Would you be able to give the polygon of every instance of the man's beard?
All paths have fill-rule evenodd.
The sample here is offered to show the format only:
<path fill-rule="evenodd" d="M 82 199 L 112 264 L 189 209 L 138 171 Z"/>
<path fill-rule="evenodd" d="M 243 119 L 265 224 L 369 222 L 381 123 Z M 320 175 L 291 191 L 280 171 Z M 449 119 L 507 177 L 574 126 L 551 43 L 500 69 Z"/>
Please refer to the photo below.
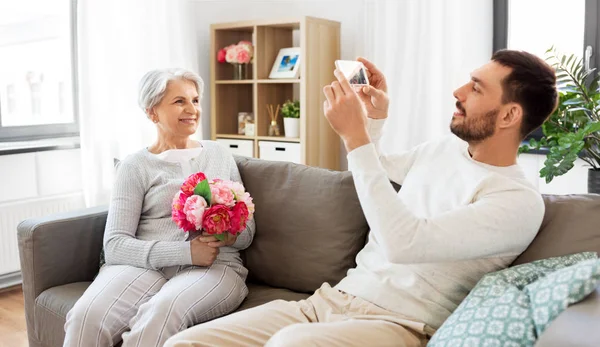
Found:
<path fill-rule="evenodd" d="M 492 136 L 495 132 L 496 119 L 500 109 L 495 109 L 488 112 L 482 116 L 474 118 L 468 118 L 464 109 L 458 101 L 456 105 L 465 115 L 463 121 L 459 123 L 451 122 L 450 127 L 451 132 L 461 139 L 467 142 L 480 142 Z"/>

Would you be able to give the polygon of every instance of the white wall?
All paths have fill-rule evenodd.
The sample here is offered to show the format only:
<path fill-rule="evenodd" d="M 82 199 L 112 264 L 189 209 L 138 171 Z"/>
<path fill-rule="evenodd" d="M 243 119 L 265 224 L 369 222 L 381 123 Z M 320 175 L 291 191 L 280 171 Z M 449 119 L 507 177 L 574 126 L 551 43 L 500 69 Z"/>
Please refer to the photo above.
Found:
<path fill-rule="evenodd" d="M 550 183 L 546 183 L 544 178 L 540 178 L 539 173 L 540 169 L 544 167 L 545 155 L 529 154 L 523 154 L 519 156 L 518 162 L 523 168 L 527 177 L 539 190 L 543 194 L 581 194 L 587 193 L 587 178 L 589 166 L 583 161 L 579 159 L 575 162 L 575 166 L 568 172 L 564 175 L 554 178 Z"/>

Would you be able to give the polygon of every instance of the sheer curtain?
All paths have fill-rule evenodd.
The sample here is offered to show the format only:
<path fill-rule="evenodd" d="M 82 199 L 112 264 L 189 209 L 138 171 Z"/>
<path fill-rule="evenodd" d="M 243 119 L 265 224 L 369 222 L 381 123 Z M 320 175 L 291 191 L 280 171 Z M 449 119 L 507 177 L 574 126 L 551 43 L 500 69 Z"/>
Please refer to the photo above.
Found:
<path fill-rule="evenodd" d="M 390 98 L 390 116 L 386 123 L 382 140 L 382 150 L 387 153 L 409 149 L 425 141 L 431 140 L 449 133 L 449 126 L 455 103 L 452 93 L 454 89 L 467 82 L 471 71 L 489 61 L 492 53 L 493 21 L 493 0 L 365 0 L 365 16 L 364 49 L 366 57 L 375 62 L 384 72 L 387 78 Z"/>
<path fill-rule="evenodd" d="M 196 30 L 190 14 L 192 2 L 184 0 L 79 0 L 78 5 L 78 38 L 79 112 L 84 189 L 87 206 L 106 204 L 109 200 L 113 174 L 113 158 L 122 158 L 150 144 L 155 137 L 155 128 L 137 105 L 137 85 L 144 73 L 154 68 L 180 67 L 198 71 Z M 201 134 L 201 129 L 196 133 Z"/>

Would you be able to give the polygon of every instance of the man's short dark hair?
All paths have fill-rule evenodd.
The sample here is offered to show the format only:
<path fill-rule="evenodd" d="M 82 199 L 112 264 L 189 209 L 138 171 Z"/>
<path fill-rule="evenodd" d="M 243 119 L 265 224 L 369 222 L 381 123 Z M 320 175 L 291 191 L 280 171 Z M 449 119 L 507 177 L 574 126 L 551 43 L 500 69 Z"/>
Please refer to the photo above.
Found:
<path fill-rule="evenodd" d="M 514 50 L 499 50 L 493 54 L 492 61 L 512 69 L 511 73 L 505 77 L 502 83 L 503 92 L 502 101 L 504 103 L 514 102 L 520 104 L 524 113 L 520 131 L 522 140 L 533 131 L 542 125 L 555 110 L 558 102 L 558 93 L 556 87 L 556 77 L 554 69 L 539 57 L 527 52 Z"/>

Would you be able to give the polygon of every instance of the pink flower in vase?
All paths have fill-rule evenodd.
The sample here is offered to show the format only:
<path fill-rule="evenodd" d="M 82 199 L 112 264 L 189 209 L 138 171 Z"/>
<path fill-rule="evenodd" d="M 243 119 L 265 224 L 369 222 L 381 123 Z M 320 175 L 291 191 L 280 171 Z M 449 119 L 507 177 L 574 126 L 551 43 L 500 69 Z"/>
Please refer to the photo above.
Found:
<path fill-rule="evenodd" d="M 247 50 L 243 49 L 239 49 L 237 52 L 237 59 L 238 63 L 246 64 L 250 63 L 250 54 Z"/>
<path fill-rule="evenodd" d="M 224 48 L 220 50 L 219 49 L 217 56 L 217 61 L 220 63 L 225 63 L 226 61 L 226 49 Z"/>
<path fill-rule="evenodd" d="M 183 211 L 186 217 L 187 221 L 194 225 L 195 230 L 199 230 L 202 226 L 203 216 L 205 211 L 208 206 L 206 200 L 202 197 L 198 195 L 192 195 L 186 199 Z"/>
<path fill-rule="evenodd" d="M 229 208 L 223 205 L 214 205 L 207 210 L 206 210 L 204 214 L 204 218 L 202 224 L 202 228 L 208 233 L 212 235 L 217 234 L 222 234 L 230 229 L 230 223 Z"/>
<path fill-rule="evenodd" d="M 237 54 L 238 50 L 237 46 L 233 46 L 233 47 L 227 49 L 226 56 L 225 55 L 226 62 L 231 63 L 238 63 L 237 58 Z"/>

